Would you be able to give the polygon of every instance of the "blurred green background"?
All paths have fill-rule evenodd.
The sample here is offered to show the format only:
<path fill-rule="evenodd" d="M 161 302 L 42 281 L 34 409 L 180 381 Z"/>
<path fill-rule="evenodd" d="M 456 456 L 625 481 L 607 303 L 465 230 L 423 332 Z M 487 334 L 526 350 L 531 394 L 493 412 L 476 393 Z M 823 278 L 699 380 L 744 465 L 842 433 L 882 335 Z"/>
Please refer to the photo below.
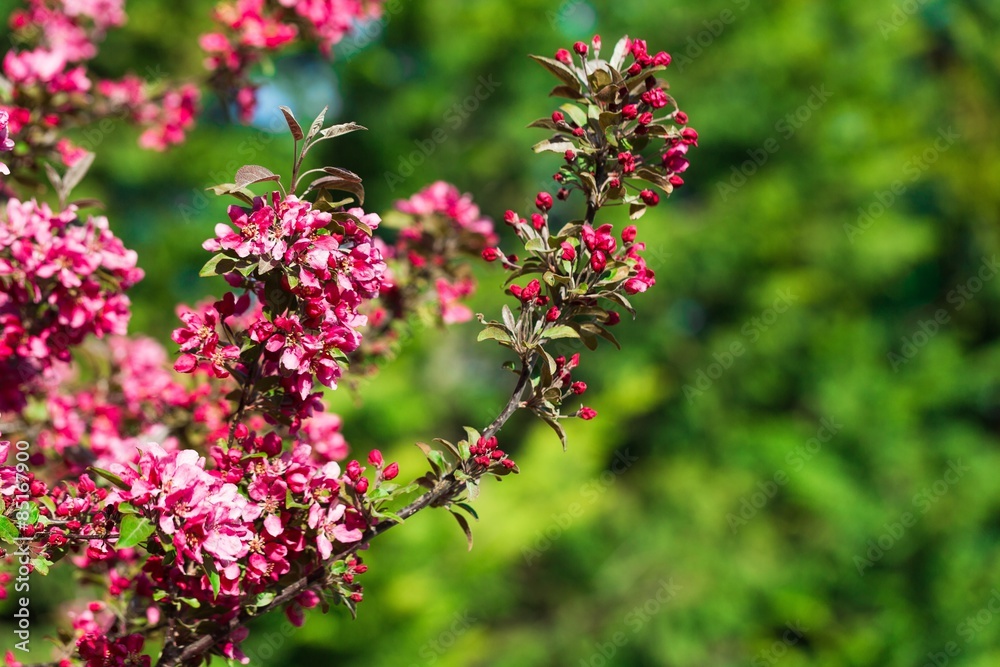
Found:
<path fill-rule="evenodd" d="M 372 129 L 337 141 L 322 158 L 365 175 L 371 210 L 381 210 L 439 177 L 454 182 L 498 221 L 507 207 L 523 211 L 560 162 L 529 150 L 544 134 L 524 126 L 554 109 L 549 75 L 527 59 L 601 32 L 607 48 L 625 31 L 675 56 L 666 77 L 701 138 L 683 188 L 639 224 L 659 282 L 636 300 L 640 319 L 619 326 L 624 352 L 604 347 L 582 365 L 597 421 L 572 426 L 567 454 L 544 424 L 518 417 L 502 432 L 524 474 L 484 487 L 473 552 L 446 514 L 423 513 L 372 545 L 359 619 L 314 613 L 298 631 L 277 616 L 256 623 L 246 649 L 259 665 L 469 666 L 584 665 L 909 667 L 1000 664 L 1000 457 L 997 446 L 1000 283 L 993 260 L 1000 244 L 1000 48 L 1000 5 L 989 0 L 691 1 L 413 0 L 342 44 L 332 65 L 303 54 L 275 64 L 284 83 L 264 91 L 266 105 L 289 104 L 304 118 L 330 102 L 334 118 L 359 122 Z M 98 161 L 85 189 L 108 202 L 113 227 L 139 255 L 148 278 L 135 289 L 134 330 L 165 339 L 174 323 L 173 305 L 223 288 L 196 275 L 206 256 L 199 244 L 225 216 L 224 203 L 201 193 L 246 161 L 286 170 L 287 138 L 229 124 L 212 104 L 188 143 L 160 158 L 135 148 L 135 132 L 122 126 L 100 140 Z M 511 387 L 498 349 L 476 342 L 472 323 L 445 332 L 423 331 L 358 398 L 343 390 L 330 397 L 357 452 L 380 446 L 415 476 L 425 465 L 412 443 L 487 424 Z M 129 2 L 130 28 L 112 35 L 98 64 L 110 76 L 133 70 L 195 76 L 202 70 L 194 38 L 209 27 L 207 0 Z M 483 269 L 477 311 L 499 312 L 501 274 Z M 439 127 L 448 137 L 426 156 L 412 157 Z M 496 88 L 473 104 L 481 76 Z M 56 598 L 58 582 L 44 583 L 43 605 Z M 260 127 L 279 127 L 264 109 Z"/>

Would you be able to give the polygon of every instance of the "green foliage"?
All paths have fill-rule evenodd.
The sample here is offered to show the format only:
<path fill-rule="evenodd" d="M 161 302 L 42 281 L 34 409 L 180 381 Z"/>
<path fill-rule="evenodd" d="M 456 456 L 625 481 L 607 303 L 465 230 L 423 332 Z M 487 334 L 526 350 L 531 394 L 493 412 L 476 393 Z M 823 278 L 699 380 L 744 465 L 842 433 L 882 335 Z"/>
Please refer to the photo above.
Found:
<path fill-rule="evenodd" d="M 637 223 L 659 283 L 632 301 L 638 313 L 613 329 L 624 350 L 604 346 L 580 368 L 598 419 L 566 425 L 569 451 L 563 454 L 546 425 L 525 415 L 499 434 L 522 474 L 483 489 L 472 554 L 446 512 L 424 513 L 382 537 L 367 555 L 366 596 L 355 622 L 342 613 L 312 615 L 294 632 L 281 616 L 258 621 L 245 648 L 257 664 L 472 665 L 597 665 L 602 643 L 615 648 L 606 665 L 740 665 L 913 667 L 954 643 L 954 664 L 993 666 L 1000 656 L 1000 619 L 986 607 L 1000 585 L 996 516 L 1000 507 L 998 378 L 1000 285 L 991 266 L 998 249 L 1000 61 L 995 45 L 1000 9 L 985 0 L 945 3 L 685 1 L 670 3 L 421 0 L 399 4 L 377 39 L 344 44 L 335 64 L 342 100 L 331 107 L 331 121 L 357 120 L 371 129 L 316 148 L 365 179 L 367 207 L 379 211 L 437 177 L 453 181 L 498 221 L 507 207 L 525 213 L 562 158 L 530 150 L 540 133 L 525 126 L 562 103 L 546 97 L 553 78 L 525 54 L 547 54 L 600 31 L 607 47 L 624 31 L 674 55 L 664 75 L 701 138 L 682 188 Z M 276 142 L 258 130 L 225 125 L 216 108 L 184 147 L 156 160 L 138 151 L 124 128 L 106 137 L 79 193 L 109 202 L 109 217 L 148 273 L 135 292 L 135 329 L 165 338 L 174 322 L 173 305 L 212 288 L 196 277 L 204 259 L 200 244 L 226 212 L 201 190 L 248 162 L 283 170 L 286 132 Z M 475 343 L 475 323 L 447 332 L 418 332 L 398 363 L 361 387 L 359 404 L 344 389 L 330 398 L 358 452 L 377 446 L 399 458 L 403 477 L 428 469 L 412 442 L 490 423 L 515 379 L 499 367 L 506 350 Z M 210 2 L 147 2 L 129 8 L 138 37 L 116 36 L 108 71 L 154 67 L 198 73 L 188 17 L 204 15 Z M 477 310 L 497 313 L 503 275 L 483 270 Z M 56 595 L 39 583 L 31 603 L 40 629 Z M 299 106 L 293 90 L 285 100 L 301 118 L 319 110 Z M 579 340 L 566 338 L 566 352 L 583 349 Z"/>

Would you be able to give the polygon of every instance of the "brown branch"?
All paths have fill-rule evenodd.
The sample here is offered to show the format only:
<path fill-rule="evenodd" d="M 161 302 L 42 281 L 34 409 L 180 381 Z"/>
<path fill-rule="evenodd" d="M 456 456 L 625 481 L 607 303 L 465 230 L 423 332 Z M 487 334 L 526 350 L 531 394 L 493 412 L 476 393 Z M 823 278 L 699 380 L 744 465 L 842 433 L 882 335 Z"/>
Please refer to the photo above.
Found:
<path fill-rule="evenodd" d="M 268 605 L 257 608 L 254 614 L 244 611 L 226 625 L 212 632 L 200 635 L 197 639 L 183 647 L 177 646 L 176 637 L 167 637 L 164 650 L 155 667 L 172 667 L 201 656 L 212 649 L 239 627 L 255 616 L 271 611 L 292 600 L 302 592 L 319 583 L 327 577 L 326 564 L 340 560 L 354 553 L 373 538 L 386 532 L 398 523 L 391 521 L 384 521 L 368 529 L 360 542 L 345 548 L 331 556 L 323 566 L 284 587 Z M 400 518 L 405 519 L 428 507 L 437 506 L 461 493 L 466 487 L 466 482 L 455 479 L 455 471 L 464 463 L 460 460 L 451 471 L 437 482 L 433 488 L 417 498 L 397 513 Z M 532 353 L 523 362 L 518 381 L 504 409 L 482 434 L 484 438 L 495 435 L 521 406 L 522 395 L 529 386 L 536 356 Z"/>

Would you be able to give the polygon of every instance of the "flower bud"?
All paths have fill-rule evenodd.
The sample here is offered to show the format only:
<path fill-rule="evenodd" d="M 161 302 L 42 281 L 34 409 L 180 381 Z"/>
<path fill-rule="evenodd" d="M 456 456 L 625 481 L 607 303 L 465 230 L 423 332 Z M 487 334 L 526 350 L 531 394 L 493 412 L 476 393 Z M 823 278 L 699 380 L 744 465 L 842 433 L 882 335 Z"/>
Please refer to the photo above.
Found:
<path fill-rule="evenodd" d="M 637 105 L 633 104 L 627 104 L 622 109 L 622 115 L 625 120 L 631 120 L 635 119 L 638 115 L 638 109 Z"/>
<path fill-rule="evenodd" d="M 568 162 L 573 162 L 576 158 L 576 153 L 571 149 L 565 151 L 564 155 L 564 159 Z"/>
<path fill-rule="evenodd" d="M 368 456 L 368 460 L 370 464 L 376 467 L 380 467 L 383 465 L 384 461 L 383 457 L 381 453 L 378 449 L 372 449 Z"/>
<path fill-rule="evenodd" d="M 399 470 L 398 463 L 394 462 L 386 467 L 382 473 L 383 479 L 387 480 L 391 480 L 398 476 Z"/>
<path fill-rule="evenodd" d="M 585 130 L 581 127 L 577 127 L 572 130 L 572 134 L 576 137 L 583 137 L 585 133 Z"/>
<path fill-rule="evenodd" d="M 541 214 L 536 213 L 531 216 L 532 225 L 535 230 L 541 230 L 545 225 L 545 219 Z"/>
<path fill-rule="evenodd" d="M 547 211 L 551 209 L 553 204 L 553 199 L 551 195 L 545 192 L 540 192 L 536 197 L 535 203 L 538 208 L 543 211 Z"/>
<path fill-rule="evenodd" d="M 555 59 L 565 64 L 570 64 L 572 61 L 571 56 L 568 50 L 562 48 L 557 51 L 555 55 Z"/>
<path fill-rule="evenodd" d="M 592 45 L 595 50 L 600 50 L 602 43 L 601 36 L 598 34 L 593 36 L 592 41 Z"/>
<path fill-rule="evenodd" d="M 609 315 L 605 324 L 611 326 L 617 325 L 620 321 L 620 315 L 617 311 L 612 311 L 607 314 Z"/>
<path fill-rule="evenodd" d="M 576 256 L 576 251 L 574 247 L 567 241 L 561 242 L 561 258 L 564 260 L 571 261 L 575 260 Z"/>
<path fill-rule="evenodd" d="M 621 236 L 622 240 L 626 243 L 630 243 L 634 241 L 637 235 L 637 227 L 634 225 L 629 225 L 622 231 Z"/>
<path fill-rule="evenodd" d="M 368 478 L 361 477 L 355 484 L 355 491 L 359 494 L 363 495 L 367 492 L 369 485 Z"/>
<path fill-rule="evenodd" d="M 585 420 L 590 420 L 594 419 L 597 415 L 596 410 L 588 407 L 581 407 L 576 415 Z"/>
<path fill-rule="evenodd" d="M 595 273 L 600 273 L 605 269 L 607 262 L 605 254 L 603 251 L 597 250 L 593 252 L 590 261 L 590 266 Z"/>
<path fill-rule="evenodd" d="M 558 123 L 563 122 L 565 117 L 563 113 L 559 111 L 554 111 L 551 117 L 554 122 Z"/>
<path fill-rule="evenodd" d="M 581 395 L 586 391 L 587 387 L 586 383 L 581 381 L 576 382 L 572 383 L 571 388 L 572 392 L 577 395 Z"/>
<path fill-rule="evenodd" d="M 488 262 L 493 262 L 500 258 L 502 255 L 501 251 L 497 248 L 490 247 L 483 249 L 482 254 L 483 259 Z"/>
<path fill-rule="evenodd" d="M 554 322 L 558 319 L 560 315 L 560 311 L 557 307 L 553 306 L 546 314 L 546 321 L 550 322 Z"/>
<path fill-rule="evenodd" d="M 588 52 L 589 48 L 583 41 L 578 41 L 574 44 L 573 48 L 576 53 L 584 57 Z"/>
<path fill-rule="evenodd" d="M 673 118 L 676 123 L 680 125 L 686 125 L 688 122 L 688 116 L 684 111 L 678 111 L 674 114 Z"/>
<path fill-rule="evenodd" d="M 647 189 L 640 192 L 640 196 L 644 203 L 650 206 L 656 206 L 659 202 L 659 196 L 654 192 Z"/>

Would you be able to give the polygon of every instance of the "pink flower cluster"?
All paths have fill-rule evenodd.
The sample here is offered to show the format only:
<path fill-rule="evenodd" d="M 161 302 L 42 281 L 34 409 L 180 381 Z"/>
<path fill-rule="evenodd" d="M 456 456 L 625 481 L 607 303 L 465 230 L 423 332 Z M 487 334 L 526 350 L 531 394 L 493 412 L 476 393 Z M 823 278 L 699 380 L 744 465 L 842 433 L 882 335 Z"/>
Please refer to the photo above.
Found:
<path fill-rule="evenodd" d="M 26 383 L 51 367 L 54 361 L 68 361 L 71 347 L 77 345 L 90 333 L 100 338 L 108 334 L 124 334 L 127 326 L 130 302 L 124 292 L 141 279 L 144 273 L 136 267 L 136 252 L 127 249 L 111 231 L 105 217 L 90 217 L 85 221 L 79 220 L 75 207 L 56 214 L 46 205 L 30 201 L 10 200 L 0 221 L 0 282 L 5 286 L 0 295 L 0 369 L 4 377 L 0 405 L 10 407 L 22 402 Z"/>
<path fill-rule="evenodd" d="M 118 81 L 94 79 L 88 63 L 98 55 L 98 45 L 108 29 L 125 23 L 124 0 L 27 0 L 27 7 L 11 15 L 10 26 L 17 43 L 28 44 L 24 49 L 9 49 L 3 58 L 3 74 L 11 82 L 10 131 L 17 136 L 32 137 L 27 150 L 37 156 L 59 158 L 70 167 L 81 154 L 65 139 L 51 139 L 52 133 L 30 133 L 25 130 L 33 126 L 48 130 L 93 122 L 105 117 L 126 117 L 146 128 L 140 142 L 142 146 L 159 150 L 183 141 L 186 131 L 192 127 L 198 100 L 198 90 L 192 86 L 170 89 L 154 99 L 149 96 L 146 83 L 133 75 Z"/>
<path fill-rule="evenodd" d="M 202 35 L 200 43 L 207 56 L 204 64 L 213 74 L 215 86 L 235 98 L 242 122 L 249 122 L 252 118 L 256 103 L 255 87 L 249 79 L 251 67 L 270 52 L 276 52 L 300 38 L 318 43 L 323 53 L 329 56 L 333 46 L 351 31 L 357 21 L 379 17 L 381 0 L 236 0 L 220 4 L 215 10 L 214 17 L 219 27 L 218 31 Z"/>
<path fill-rule="evenodd" d="M 451 252 L 455 258 L 462 255 L 477 255 L 497 242 L 492 220 L 481 215 L 479 208 L 468 194 L 463 194 L 453 185 L 439 180 L 407 199 L 396 202 L 396 210 L 414 217 L 412 223 L 401 231 L 394 249 L 394 256 L 408 263 L 412 272 L 444 267 L 451 258 L 444 256 L 441 251 Z M 438 300 L 440 316 L 446 325 L 471 320 L 472 311 L 460 301 L 475 292 L 475 282 L 469 275 L 438 275 L 433 282 Z"/>
<path fill-rule="evenodd" d="M 221 224 L 216 227 L 216 237 L 205 242 L 204 248 L 216 253 L 217 268 L 233 286 L 246 291 L 239 299 L 230 292 L 225 298 L 198 311 L 187 311 L 181 317 L 185 326 L 174 331 L 173 338 L 184 353 L 174 366 L 180 372 L 191 372 L 200 365 L 209 367 L 219 378 L 235 372 L 243 382 L 259 377 L 276 379 L 286 400 L 283 410 L 297 422 L 321 406 L 314 382 L 334 388 L 342 372 L 341 364 L 359 345 L 367 317 L 359 311 L 365 303 L 379 296 L 387 266 L 369 231 L 380 224 L 379 217 L 356 208 L 336 215 L 316 210 L 307 201 L 275 192 L 267 199 L 257 196 L 251 209 L 232 205 L 228 213 L 236 229 Z M 245 326 L 232 327 L 236 316 L 245 318 Z M 251 295 L 256 298 L 257 306 L 251 309 Z"/>
<path fill-rule="evenodd" d="M 9 113 L 0 109 L 0 152 L 8 152 L 13 150 L 14 146 L 14 141 L 9 136 Z M 0 162 L 0 174 L 5 175 L 9 175 L 9 168 L 2 162 Z"/>

